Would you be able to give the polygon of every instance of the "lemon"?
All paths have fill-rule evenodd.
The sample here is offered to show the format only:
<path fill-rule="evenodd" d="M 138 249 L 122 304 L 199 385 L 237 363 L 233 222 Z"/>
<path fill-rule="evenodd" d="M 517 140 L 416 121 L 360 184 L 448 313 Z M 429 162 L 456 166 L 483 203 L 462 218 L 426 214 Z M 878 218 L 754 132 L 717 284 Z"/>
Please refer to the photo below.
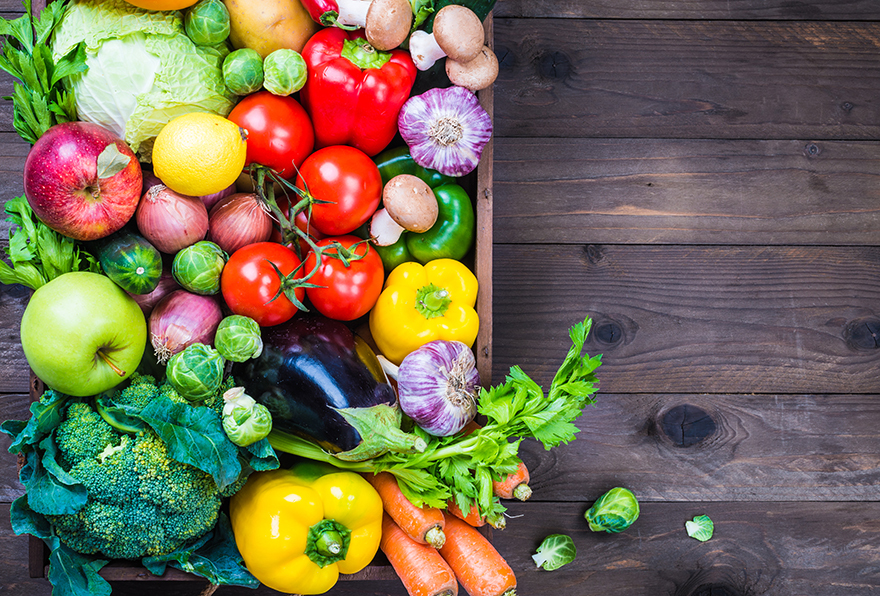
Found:
<path fill-rule="evenodd" d="M 242 172 L 246 158 L 246 133 L 235 123 L 219 115 L 201 112 L 192 112 L 175 117 L 166 124 L 155 139 L 152 155 L 154 173 L 168 188 L 184 195 L 198 196 L 212 194 L 223 190 L 232 184 Z"/>

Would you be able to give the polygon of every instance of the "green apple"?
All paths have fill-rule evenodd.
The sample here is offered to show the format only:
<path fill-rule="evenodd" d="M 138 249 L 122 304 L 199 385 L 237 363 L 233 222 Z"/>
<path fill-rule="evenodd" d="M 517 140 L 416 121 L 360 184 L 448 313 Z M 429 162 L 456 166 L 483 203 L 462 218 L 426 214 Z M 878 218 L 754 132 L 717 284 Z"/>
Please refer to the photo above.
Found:
<path fill-rule="evenodd" d="M 35 374 L 49 387 L 59 392 L 74 396 L 88 396 L 97 394 L 114 387 L 127 378 L 139 366 L 146 344 L 147 326 L 144 314 L 136 302 L 108 277 L 92 272 L 72 272 L 63 274 L 37 289 L 30 298 L 22 318 L 20 332 L 22 346 L 28 363 Z"/>

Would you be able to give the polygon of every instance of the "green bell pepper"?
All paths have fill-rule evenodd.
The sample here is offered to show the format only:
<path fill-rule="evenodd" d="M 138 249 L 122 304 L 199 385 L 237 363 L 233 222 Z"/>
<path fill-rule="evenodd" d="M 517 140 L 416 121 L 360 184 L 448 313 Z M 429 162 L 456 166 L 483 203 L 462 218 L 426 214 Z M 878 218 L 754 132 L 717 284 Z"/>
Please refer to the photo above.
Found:
<path fill-rule="evenodd" d="M 413 160 L 406 146 L 387 150 L 375 158 L 384 184 L 396 175 L 409 174 L 416 176 L 431 186 L 438 203 L 438 218 L 433 227 L 424 233 L 404 232 L 396 243 L 388 246 L 375 246 L 383 262 L 386 272 L 405 262 L 417 261 L 423 264 L 438 258 L 448 258 L 460 260 L 469 252 L 474 242 L 476 223 L 472 201 L 464 189 L 453 182 L 455 178 L 443 175 L 436 171 L 419 166 Z"/>

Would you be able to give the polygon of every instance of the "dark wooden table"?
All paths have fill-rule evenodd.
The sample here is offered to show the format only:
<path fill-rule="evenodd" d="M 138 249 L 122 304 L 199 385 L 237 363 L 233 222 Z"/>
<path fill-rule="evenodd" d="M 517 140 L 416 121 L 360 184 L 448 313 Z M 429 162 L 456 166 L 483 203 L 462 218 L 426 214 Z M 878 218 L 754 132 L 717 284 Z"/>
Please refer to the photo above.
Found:
<path fill-rule="evenodd" d="M 503 67 L 495 88 L 493 375 L 498 380 L 516 363 L 546 386 L 568 346 L 567 328 L 589 314 L 596 322 L 587 349 L 603 355 L 599 403 L 582 415 L 577 441 L 548 453 L 527 442 L 522 454 L 533 472 L 533 499 L 512 506 L 508 528 L 493 535 L 496 545 L 518 574 L 521 595 L 848 596 L 880 592 L 880 137 L 880 4 L 873 0 L 498 0 L 494 17 L 495 46 Z M 17 332 L 27 293 L 19 287 L 0 287 L 0 419 L 26 417 L 28 378 Z M 12 456 L 0 457 L 0 557 L 3 561 L 0 592 L 32 596 L 50 593 L 47 581 L 29 579 L 26 567 L 27 539 L 10 533 L 7 504 L 21 493 Z M 592 501 L 611 486 L 629 486 L 642 502 L 642 516 L 622 535 L 591 534 L 582 516 Z M 11 103 L 0 103 L 0 201 L 19 195 L 26 147 L 11 130 Z M 571 534 L 579 550 L 576 562 L 550 574 L 535 569 L 530 556 L 545 534 Z M 395 580 L 340 582 L 330 594 L 404 595 Z M 716 522 L 715 538 L 703 544 L 686 536 L 684 521 L 705 513 Z M 132 583 L 115 585 L 114 594 L 157 593 L 156 584 Z M 198 587 L 165 582 L 161 594 L 198 593 Z M 1 0 L 6 15 L 22 10 L 14 0 Z M 245 589 L 219 588 L 217 594 L 255 594 Z M 11 92 L 9 78 L 2 78 L 3 96 Z"/>

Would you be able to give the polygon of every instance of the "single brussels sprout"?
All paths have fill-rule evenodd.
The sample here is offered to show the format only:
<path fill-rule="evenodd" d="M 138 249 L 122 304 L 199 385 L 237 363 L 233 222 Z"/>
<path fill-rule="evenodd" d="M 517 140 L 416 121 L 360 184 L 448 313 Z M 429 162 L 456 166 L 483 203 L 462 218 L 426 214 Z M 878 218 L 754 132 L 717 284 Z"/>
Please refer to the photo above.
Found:
<path fill-rule="evenodd" d="M 228 10 L 222 0 L 200 0 L 187 11 L 184 20 L 184 26 L 186 34 L 195 45 L 216 45 L 227 39 L 231 30 L 231 20 Z"/>
<path fill-rule="evenodd" d="M 232 93 L 242 96 L 258 91 L 262 88 L 264 79 L 263 58 L 257 51 L 250 48 L 242 48 L 233 51 L 227 55 L 222 64 L 222 71 L 225 84 Z"/>
<path fill-rule="evenodd" d="M 228 257 L 227 253 L 214 242 L 203 240 L 195 243 L 177 252 L 172 262 L 172 276 L 182 288 L 201 295 L 213 295 L 220 292 L 220 277 Z"/>
<path fill-rule="evenodd" d="M 546 537 L 539 546 L 536 553 L 532 557 L 538 568 L 542 568 L 547 571 L 553 571 L 575 560 L 576 554 L 576 547 L 573 540 L 570 536 L 562 534 L 553 534 Z"/>
<path fill-rule="evenodd" d="M 686 530 L 689 536 L 703 542 L 707 541 L 712 538 L 714 531 L 714 523 L 708 515 L 699 515 L 694 517 L 692 521 L 686 521 Z"/>
<path fill-rule="evenodd" d="M 251 358 L 256 358 L 261 354 L 263 346 L 260 327 L 254 319 L 241 315 L 230 315 L 221 320 L 216 331 L 214 342 L 214 347 L 225 359 L 235 362 L 243 362 Z"/>
<path fill-rule="evenodd" d="M 253 398 L 246 394 L 243 387 L 233 387 L 224 393 L 224 406 L 222 414 L 222 424 L 227 437 L 236 445 L 244 447 L 261 440 L 267 436 L 272 428 L 272 418 L 269 409 L 265 406 L 256 402 Z"/>
<path fill-rule="evenodd" d="M 181 396 L 191 401 L 201 401 L 216 395 L 222 385 L 225 361 L 223 357 L 212 347 L 201 343 L 194 343 L 172 357 L 167 363 L 166 372 L 167 379 Z"/>
<path fill-rule="evenodd" d="M 294 50 L 283 48 L 271 52 L 265 59 L 263 63 L 264 80 L 263 85 L 265 89 L 274 94 L 282 96 L 289 95 L 298 91 L 303 87 L 307 79 L 307 66 L 302 56 Z"/>
<path fill-rule="evenodd" d="M 638 518 L 640 511 L 638 501 L 632 492 L 625 488 L 617 487 L 610 490 L 600 497 L 586 513 L 584 517 L 588 521 L 590 529 L 595 532 L 605 531 L 609 533 L 616 533 L 624 531 Z"/>

